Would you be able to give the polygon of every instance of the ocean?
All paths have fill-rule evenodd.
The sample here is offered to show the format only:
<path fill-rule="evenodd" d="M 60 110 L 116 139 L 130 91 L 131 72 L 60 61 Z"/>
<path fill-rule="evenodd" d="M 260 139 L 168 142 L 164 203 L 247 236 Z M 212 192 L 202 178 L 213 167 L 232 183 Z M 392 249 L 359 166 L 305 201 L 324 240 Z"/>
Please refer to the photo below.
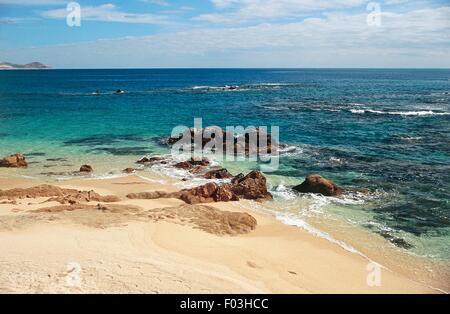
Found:
<path fill-rule="evenodd" d="M 409 70 L 404 69 L 105 69 L 101 70 L 13 70 L 0 72 L 0 156 L 19 152 L 24 153 L 31 165 L 25 170 L 0 169 L 0 176 L 19 176 L 61 179 L 48 173 L 75 169 L 85 163 L 93 165 L 97 177 L 121 175 L 121 171 L 145 155 L 167 154 L 169 150 L 157 141 L 162 137 L 170 135 L 172 128 L 178 125 L 193 126 L 194 118 L 203 118 L 203 125 L 234 126 L 279 126 L 280 141 L 293 148 L 281 156 L 279 170 L 266 174 L 275 200 L 255 207 L 273 213 L 283 222 L 301 227 L 341 244 L 346 248 L 360 251 L 390 250 L 446 264 L 450 262 L 450 70 L 440 69 Z M 302 182 L 309 173 L 318 173 L 347 188 L 368 189 L 369 193 L 353 193 L 341 198 L 330 198 L 314 195 L 297 195 L 290 187 Z M 257 164 L 246 162 L 224 163 L 233 174 L 256 168 Z M 361 237 L 349 236 L 346 232 L 350 227 L 367 236 Z M 226 85 L 240 86 L 235 90 L 217 88 Z M 127 92 L 115 95 L 118 88 Z"/>

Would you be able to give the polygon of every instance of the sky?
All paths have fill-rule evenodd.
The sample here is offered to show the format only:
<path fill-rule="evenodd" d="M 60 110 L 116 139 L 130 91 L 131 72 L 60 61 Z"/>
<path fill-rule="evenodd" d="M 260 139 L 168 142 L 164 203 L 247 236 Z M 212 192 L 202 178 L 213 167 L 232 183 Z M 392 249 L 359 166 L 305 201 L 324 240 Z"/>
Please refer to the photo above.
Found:
<path fill-rule="evenodd" d="M 450 0 L 381 0 L 377 1 L 353 0 L 129 0 L 80 0 L 73 3 L 62 0 L 0 0 L 0 61 L 19 63 L 38 61 L 56 68 L 250 68 L 450 68 Z"/>

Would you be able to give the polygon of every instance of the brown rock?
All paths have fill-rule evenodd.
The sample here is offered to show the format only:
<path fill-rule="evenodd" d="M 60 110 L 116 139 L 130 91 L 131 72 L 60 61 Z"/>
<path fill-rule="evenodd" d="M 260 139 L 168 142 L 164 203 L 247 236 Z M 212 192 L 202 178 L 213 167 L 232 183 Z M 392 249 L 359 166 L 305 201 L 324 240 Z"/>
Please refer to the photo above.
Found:
<path fill-rule="evenodd" d="M 191 164 L 187 161 L 183 161 L 185 162 L 181 162 L 174 165 L 175 168 L 181 169 L 188 170 L 192 168 L 193 168 L 192 164 Z"/>
<path fill-rule="evenodd" d="M 227 169 L 221 168 L 223 169 L 218 169 L 207 172 L 204 176 L 204 178 L 209 179 L 228 179 L 233 177 L 228 171 Z"/>
<path fill-rule="evenodd" d="M 18 154 L 11 155 L 0 160 L 0 167 L 19 168 L 26 168 L 28 165 L 23 155 L 19 153 L 16 153 Z"/>
<path fill-rule="evenodd" d="M 253 171 L 246 176 L 236 177 L 235 183 L 220 185 L 212 182 L 195 188 L 182 190 L 174 193 L 154 192 L 148 192 L 132 194 L 127 195 L 128 198 L 141 199 L 176 198 L 177 198 L 189 204 L 195 204 L 219 202 L 239 201 L 240 198 L 255 200 L 265 200 L 272 199 L 272 195 L 267 190 L 266 183 L 266 179 L 259 171 Z"/>
<path fill-rule="evenodd" d="M 140 161 L 139 159 L 136 163 L 140 164 L 153 163 L 159 162 L 163 162 L 165 159 L 164 157 L 156 156 L 154 157 L 149 158 L 147 157 L 143 157 Z"/>
<path fill-rule="evenodd" d="M 130 174 L 135 172 L 137 170 L 133 168 L 127 168 L 122 171 L 125 173 L 126 173 Z"/>
<path fill-rule="evenodd" d="M 308 175 L 306 179 L 303 183 L 299 185 L 294 187 L 293 189 L 301 193 L 310 193 L 321 194 L 325 196 L 338 196 L 342 194 L 344 190 L 336 185 L 335 183 L 330 180 L 326 179 L 321 176 L 317 174 Z"/>
<path fill-rule="evenodd" d="M 236 196 L 232 190 L 231 185 L 227 184 L 225 185 L 219 186 L 215 194 L 215 201 L 220 202 L 239 201 L 239 197 L 237 195 Z"/>
<path fill-rule="evenodd" d="M 199 170 L 200 168 L 198 167 L 206 167 L 210 165 L 210 163 L 208 159 L 206 158 L 198 159 L 191 158 L 191 159 L 186 161 L 180 162 L 174 165 L 175 168 L 187 170 L 195 168 L 196 173 L 200 172 Z"/>
<path fill-rule="evenodd" d="M 271 153 L 274 149 L 278 149 L 278 143 L 273 139 L 271 134 L 259 128 L 250 129 L 245 135 L 237 136 L 233 134 L 225 132 L 223 129 L 217 128 L 206 129 L 190 129 L 191 144 L 194 144 L 194 138 L 195 132 L 199 132 L 202 137 L 202 148 L 212 141 L 212 137 L 218 139 L 217 135 L 222 138 L 222 145 L 220 141 L 215 145 L 221 145 L 225 154 L 227 150 L 227 146 L 232 145 L 230 149 L 235 154 L 240 153 L 251 154 L 260 152 Z M 164 141 L 164 144 L 173 145 L 183 138 L 183 134 L 178 135 L 180 136 L 171 137 Z M 250 145 L 250 139 L 254 136 L 256 136 L 257 140 L 254 146 Z M 185 135 L 189 137 L 189 131 L 187 130 Z M 214 136 L 209 137 L 210 134 Z M 204 134 L 208 132 L 208 135 Z"/>
<path fill-rule="evenodd" d="M 269 200 L 273 198 L 270 192 L 268 192 L 266 184 L 266 179 L 262 173 L 258 171 L 253 171 L 242 178 L 237 179 L 233 180 L 232 189 L 235 194 L 240 197 L 245 199 L 256 200 Z"/>
<path fill-rule="evenodd" d="M 82 172 L 90 173 L 94 171 L 93 170 L 92 166 L 88 165 L 83 165 L 81 166 L 79 171 Z"/>
<path fill-rule="evenodd" d="M 215 195 L 218 189 L 218 185 L 214 183 L 208 183 L 208 184 L 191 189 L 181 191 L 181 194 L 179 198 L 189 204 L 208 203 L 215 202 Z"/>
<path fill-rule="evenodd" d="M 164 198 L 170 196 L 169 193 L 158 191 L 154 191 L 156 192 L 150 192 L 132 193 L 127 195 L 127 198 L 132 199 L 155 199 Z"/>
<path fill-rule="evenodd" d="M 113 195 L 103 196 L 93 191 L 80 191 L 73 189 L 66 189 L 50 185 L 40 185 L 29 188 L 19 188 L 8 190 L 0 190 L 0 199 L 6 198 L 10 200 L 28 198 L 51 197 L 46 201 L 56 201 L 62 204 L 71 204 L 94 201 L 99 202 L 117 202 L 121 199 Z"/>

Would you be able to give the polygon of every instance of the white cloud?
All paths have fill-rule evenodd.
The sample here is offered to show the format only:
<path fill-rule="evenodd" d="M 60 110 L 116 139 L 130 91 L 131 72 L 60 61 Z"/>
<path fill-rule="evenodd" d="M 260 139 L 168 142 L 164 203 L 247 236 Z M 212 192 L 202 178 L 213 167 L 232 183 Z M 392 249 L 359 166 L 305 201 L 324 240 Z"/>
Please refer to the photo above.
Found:
<path fill-rule="evenodd" d="M 84 67 L 450 67 L 450 43 L 448 35 L 450 31 L 450 6 L 434 9 L 418 10 L 400 14 L 387 12 L 382 13 L 381 27 L 369 27 L 366 22 L 366 14 L 347 15 L 336 13 L 328 14 L 320 18 L 309 18 L 301 22 L 281 24 L 264 24 L 248 27 L 196 29 L 173 33 L 165 33 L 148 36 L 100 40 L 94 42 L 4 51 L 0 51 L 0 59 L 21 62 L 31 59 L 57 66 Z"/>
<path fill-rule="evenodd" d="M 164 24 L 168 23 L 168 18 L 163 15 L 129 13 L 120 11 L 114 4 L 109 3 L 98 6 L 81 6 L 81 20 L 88 20 L 110 22 L 132 23 L 143 24 Z M 44 17 L 58 19 L 65 19 L 68 13 L 68 11 L 64 8 L 62 9 L 58 9 L 45 11 L 40 14 Z"/>
<path fill-rule="evenodd" d="M 142 2 L 146 2 L 148 3 L 157 5 L 162 6 L 167 6 L 171 5 L 167 2 L 169 1 L 163 0 L 141 0 Z"/>
<path fill-rule="evenodd" d="M 218 13 L 210 13 L 197 16 L 194 20 L 211 22 L 216 23 L 234 23 L 245 22 L 257 19 L 272 19 L 286 17 L 293 17 L 316 11 L 331 9 L 338 9 L 356 7 L 367 3 L 367 0 L 211 0 L 215 7 L 224 12 Z"/>

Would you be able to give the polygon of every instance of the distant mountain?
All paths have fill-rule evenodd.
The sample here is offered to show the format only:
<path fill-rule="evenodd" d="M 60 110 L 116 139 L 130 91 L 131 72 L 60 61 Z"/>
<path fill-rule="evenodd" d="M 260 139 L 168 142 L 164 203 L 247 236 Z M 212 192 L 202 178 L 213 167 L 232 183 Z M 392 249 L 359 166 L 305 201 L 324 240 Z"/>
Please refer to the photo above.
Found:
<path fill-rule="evenodd" d="M 0 70 L 3 69 L 46 69 L 50 68 L 50 67 L 39 62 L 34 62 L 22 65 L 23 64 L 15 64 L 7 62 L 2 62 L 4 63 L 0 63 Z"/>

